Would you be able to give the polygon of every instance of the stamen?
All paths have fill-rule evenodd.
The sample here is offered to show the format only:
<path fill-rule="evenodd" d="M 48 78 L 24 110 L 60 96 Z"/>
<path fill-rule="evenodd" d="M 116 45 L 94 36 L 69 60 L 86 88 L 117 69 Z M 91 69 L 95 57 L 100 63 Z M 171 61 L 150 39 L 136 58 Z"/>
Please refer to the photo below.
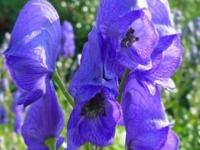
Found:
<path fill-rule="evenodd" d="M 105 99 L 103 95 L 99 93 L 100 94 L 98 94 L 88 101 L 83 107 L 81 111 L 81 115 L 85 116 L 89 118 L 94 118 L 98 116 L 104 116 L 106 115 L 105 108 Z"/>
<path fill-rule="evenodd" d="M 120 47 L 126 48 L 130 48 L 134 42 L 138 41 L 140 39 L 134 35 L 135 31 L 134 29 L 130 28 L 129 28 L 125 36 L 122 40 L 120 45 L 122 46 Z"/>

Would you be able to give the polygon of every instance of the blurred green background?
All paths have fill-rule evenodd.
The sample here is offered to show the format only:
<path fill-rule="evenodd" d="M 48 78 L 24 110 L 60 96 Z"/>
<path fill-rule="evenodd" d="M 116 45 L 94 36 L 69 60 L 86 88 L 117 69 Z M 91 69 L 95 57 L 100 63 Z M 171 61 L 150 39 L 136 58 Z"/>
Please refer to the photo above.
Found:
<path fill-rule="evenodd" d="M 182 67 L 179 70 L 174 77 L 175 82 L 177 87 L 175 91 L 171 93 L 169 92 L 163 92 L 164 101 L 167 113 L 170 120 L 174 125 L 174 129 L 180 137 L 181 145 L 180 150 L 200 150 L 200 76 L 200 18 L 197 17 L 200 13 L 199 9 L 200 5 L 200 0 L 169 0 L 173 14 L 173 17 L 177 30 L 182 33 L 182 39 L 185 49 Z M 87 39 L 87 35 L 94 23 L 95 16 L 98 0 L 50 0 L 58 12 L 62 21 L 66 20 L 70 21 L 73 25 L 75 33 L 76 47 L 76 54 L 80 53 L 84 43 Z M 13 97 L 12 95 L 16 89 L 10 80 L 8 73 L 4 67 L 2 58 L 0 56 L 0 80 L 7 79 L 7 86 L 4 90 L 0 90 L 1 97 L 8 113 L 8 122 L 4 125 L 0 125 L 0 150 L 25 150 L 25 145 L 21 136 L 13 132 L 13 115 L 10 109 Z M 7 40 L 15 22 L 18 14 L 23 5 L 25 4 L 26 0 L 0 0 L 0 49 L 3 50 L 7 47 Z M 67 84 L 70 76 L 77 65 L 76 57 L 72 58 L 62 59 L 57 65 L 65 82 Z M 125 133 L 123 127 L 118 127 L 115 142 L 112 146 L 104 149 L 108 150 L 123 150 Z M 66 119 L 71 110 L 63 99 L 62 95 L 58 89 L 58 96 L 65 111 Z M 65 135 L 67 131 L 63 130 L 63 135 Z"/>

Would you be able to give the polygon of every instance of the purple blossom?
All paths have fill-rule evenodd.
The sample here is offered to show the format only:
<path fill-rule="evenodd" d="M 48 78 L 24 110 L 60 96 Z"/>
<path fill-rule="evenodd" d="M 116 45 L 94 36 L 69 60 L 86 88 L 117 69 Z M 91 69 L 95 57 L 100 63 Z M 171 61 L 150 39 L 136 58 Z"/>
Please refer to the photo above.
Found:
<path fill-rule="evenodd" d="M 7 118 L 8 120 L 7 115 L 6 108 L 5 107 L 1 101 L 0 102 L 0 124 L 6 124 L 7 122 Z"/>
<path fill-rule="evenodd" d="M 76 104 L 71 114 L 68 124 L 68 136 L 67 134 L 68 148 L 69 150 L 73 150 L 77 149 L 82 145 L 88 142 L 98 146 L 104 146 L 112 144 L 115 132 L 115 128 L 121 119 L 122 116 L 120 106 L 116 100 L 117 92 L 118 94 L 117 87 L 118 81 L 117 76 L 111 73 L 108 68 L 110 63 L 107 58 L 108 58 L 110 52 L 102 36 L 98 31 L 95 26 L 90 33 L 88 37 L 88 42 L 84 46 L 82 55 L 81 64 L 79 68 L 75 74 L 70 84 L 69 90 L 74 98 Z"/>
<path fill-rule="evenodd" d="M 18 90 L 14 95 L 14 99 L 12 105 L 12 111 L 14 114 L 14 131 L 17 133 L 21 133 L 21 129 L 23 122 L 24 115 L 25 109 L 23 105 L 19 105 L 17 104 L 20 97 L 20 93 Z"/>
<path fill-rule="evenodd" d="M 97 20 L 97 25 L 98 29 L 102 32 L 104 38 L 111 38 L 112 44 L 114 48 L 113 53 L 116 53 L 116 59 L 119 63 L 125 67 L 133 70 L 138 68 L 149 69 L 152 67 L 152 63 L 151 56 L 155 50 L 155 49 L 160 42 L 161 37 L 173 34 L 177 34 L 175 30 L 173 29 L 171 20 L 170 15 L 169 7 L 167 1 L 153 0 L 155 1 L 140 1 L 134 0 L 136 1 L 127 0 L 123 1 L 119 0 L 102 0 L 98 11 Z"/>
<path fill-rule="evenodd" d="M 165 115 L 164 108 L 161 100 L 160 91 L 158 87 L 156 86 L 155 96 L 150 94 L 146 85 L 141 82 L 134 74 L 129 77 L 123 95 L 123 100 L 122 104 L 123 110 L 123 115 L 127 134 L 126 139 L 126 145 L 128 150 L 177 150 L 179 145 L 178 138 L 171 130 L 171 126 Z"/>
<path fill-rule="evenodd" d="M 48 150 L 48 148 L 45 144 L 45 140 L 49 139 L 50 138 L 54 138 L 59 139 L 59 136 L 63 128 L 64 124 L 64 116 L 60 107 L 57 101 L 57 96 L 56 98 L 55 90 L 52 83 L 48 84 L 47 85 L 47 91 L 45 95 L 37 101 L 32 104 L 29 109 L 23 126 L 22 127 L 22 135 L 29 150 Z M 58 140 L 59 142 L 59 146 L 60 144 L 60 140 Z"/>
<path fill-rule="evenodd" d="M 106 146 L 112 144 L 114 135 L 115 133 L 115 128 L 121 117 L 120 105 L 116 102 L 116 100 L 110 97 L 103 92 L 97 94 L 86 102 L 81 102 L 77 104 L 73 110 L 69 120 L 68 127 L 68 135 L 67 137 L 68 141 L 68 145 L 67 149 L 70 150 L 76 150 L 82 145 L 88 142 L 101 147 Z"/>
<path fill-rule="evenodd" d="M 75 51 L 75 47 L 74 34 L 73 27 L 70 22 L 66 21 L 64 21 L 62 27 L 62 41 L 61 54 L 67 57 L 72 57 L 74 55 Z"/>
<path fill-rule="evenodd" d="M 22 92 L 20 104 L 28 105 L 41 97 L 45 93 L 46 89 L 46 84 L 51 77 L 55 67 L 55 63 L 59 53 L 60 48 L 59 44 L 61 40 L 61 28 L 58 14 L 51 4 L 45 0 L 29 0 L 20 13 L 17 19 L 16 23 L 12 32 L 11 39 L 8 48 L 4 53 L 5 59 L 12 78 L 15 83 Z"/>

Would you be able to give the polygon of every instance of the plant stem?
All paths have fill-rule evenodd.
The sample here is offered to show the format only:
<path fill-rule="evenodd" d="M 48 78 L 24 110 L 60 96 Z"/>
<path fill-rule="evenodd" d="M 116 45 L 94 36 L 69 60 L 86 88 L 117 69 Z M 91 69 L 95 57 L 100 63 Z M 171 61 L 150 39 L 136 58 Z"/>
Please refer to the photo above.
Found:
<path fill-rule="evenodd" d="M 84 150 L 94 150 L 91 144 L 90 143 L 86 143 L 84 146 Z"/>
<path fill-rule="evenodd" d="M 65 86 L 61 79 L 57 70 L 56 70 L 53 77 L 54 82 L 56 83 L 62 92 L 66 99 L 73 108 L 74 105 L 73 98 L 71 96 L 68 91 L 67 91 Z"/>
<path fill-rule="evenodd" d="M 45 141 L 45 145 L 48 146 L 49 150 L 56 150 L 56 138 L 51 138 L 49 139 L 48 139 Z"/>
<path fill-rule="evenodd" d="M 123 90 L 124 90 L 125 83 L 130 71 L 129 69 L 126 69 L 122 77 L 119 87 L 119 92 L 118 99 L 117 97 L 118 102 L 121 102 Z"/>

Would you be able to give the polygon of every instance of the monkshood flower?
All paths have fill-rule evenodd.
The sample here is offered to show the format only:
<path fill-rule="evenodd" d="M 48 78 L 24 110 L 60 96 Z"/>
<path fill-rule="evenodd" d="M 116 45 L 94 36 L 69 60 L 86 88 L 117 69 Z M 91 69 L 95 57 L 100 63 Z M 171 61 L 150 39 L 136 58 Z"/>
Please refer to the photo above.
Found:
<path fill-rule="evenodd" d="M 29 0 L 20 13 L 18 17 L 15 25 L 11 35 L 11 39 L 8 48 L 4 53 L 5 59 L 12 78 L 14 82 L 17 86 L 22 92 L 19 104 L 20 103 L 26 105 L 27 105 L 40 98 L 46 91 L 46 84 L 50 79 L 53 73 L 55 67 L 55 63 L 59 53 L 60 48 L 59 44 L 61 40 L 61 28 L 58 14 L 51 4 L 45 0 Z"/>
<path fill-rule="evenodd" d="M 76 105 L 72 112 L 69 120 L 68 129 L 68 150 L 76 150 L 82 145 L 88 142 L 89 142 L 95 145 L 103 147 L 112 144 L 115 133 L 115 128 L 120 119 L 121 115 L 120 109 L 120 105 L 116 102 L 114 98 L 110 97 L 107 96 L 110 94 L 106 94 L 103 90 L 102 93 L 98 93 L 93 97 L 89 99 L 85 102 L 81 102 Z"/>
<path fill-rule="evenodd" d="M 49 139 L 53 138 L 57 139 L 57 144 L 61 146 L 61 140 L 60 142 L 59 136 L 63 128 L 64 124 L 64 116 L 62 112 L 61 108 L 58 103 L 54 88 L 52 83 L 48 83 L 50 84 L 47 84 L 47 90 L 45 95 L 37 101 L 32 104 L 29 109 L 26 116 L 24 124 L 22 127 L 22 135 L 24 138 L 25 142 L 28 147 L 28 150 L 48 150 L 48 148 L 45 144 L 45 141 Z"/>
<path fill-rule="evenodd" d="M 171 126 L 168 121 L 165 114 L 163 104 L 162 104 L 160 92 L 157 86 L 156 89 L 155 95 L 150 94 L 147 88 L 134 74 L 130 75 L 126 85 L 125 90 L 123 94 L 123 99 L 122 103 L 124 120 L 126 129 L 126 146 L 128 150 L 177 150 L 179 145 L 178 137 L 176 135 L 172 130 L 171 132 Z"/>
<path fill-rule="evenodd" d="M 75 51 L 75 47 L 74 34 L 73 27 L 70 22 L 66 21 L 64 21 L 62 25 L 62 40 L 61 55 L 64 55 L 66 57 L 72 57 L 74 55 Z"/>
<path fill-rule="evenodd" d="M 0 102 L 0 124 L 4 124 L 7 123 L 7 114 L 6 109 L 2 102 Z"/>
<path fill-rule="evenodd" d="M 19 100 L 18 100 L 20 97 L 20 93 L 18 90 L 14 95 L 14 97 L 12 105 L 12 111 L 14 114 L 14 123 L 13 127 L 15 132 L 17 133 L 21 133 L 21 129 L 23 122 L 23 120 L 25 109 L 23 105 L 19 105 L 17 104 Z"/>
<path fill-rule="evenodd" d="M 116 58 L 120 64 L 132 70 L 137 69 L 149 70 L 152 66 L 151 56 L 161 37 L 167 35 L 176 34 L 175 30 L 172 27 L 172 21 L 171 21 L 169 9 L 167 1 L 153 0 L 155 1 L 141 0 L 143 1 L 135 0 L 124 0 L 126 1 L 118 0 L 102 0 L 100 4 L 97 16 L 97 25 L 99 29 L 103 34 L 105 38 L 111 38 L 112 44 L 115 48 Z"/>
<path fill-rule="evenodd" d="M 68 124 L 68 130 L 67 141 L 68 145 L 67 150 L 76 150 L 82 145 L 88 142 L 98 146 L 104 146 L 112 144 L 115 132 L 115 128 L 121 118 L 121 112 L 120 105 L 116 102 L 117 86 L 117 78 L 110 78 L 106 69 L 107 61 L 105 61 L 106 56 L 104 44 L 102 40 L 101 34 L 94 27 L 90 33 L 88 38 L 88 42 L 85 44 L 82 55 L 81 64 L 79 68 L 75 74 L 70 85 L 69 89 L 71 93 L 75 100 L 76 104 L 71 114 Z"/>

